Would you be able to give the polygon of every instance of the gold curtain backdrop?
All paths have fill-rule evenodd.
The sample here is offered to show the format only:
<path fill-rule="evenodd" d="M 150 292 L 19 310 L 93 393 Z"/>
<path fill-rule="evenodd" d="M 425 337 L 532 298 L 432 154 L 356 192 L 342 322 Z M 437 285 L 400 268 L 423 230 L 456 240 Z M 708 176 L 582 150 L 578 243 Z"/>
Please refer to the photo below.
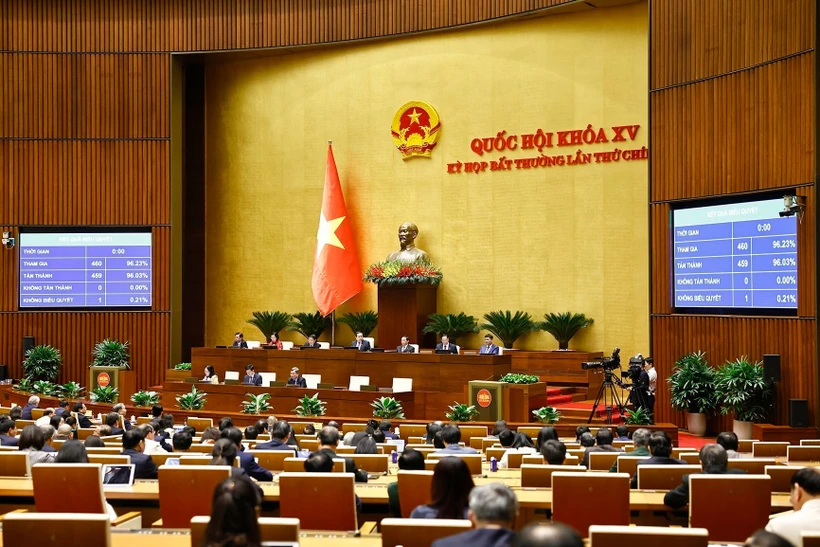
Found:
<path fill-rule="evenodd" d="M 444 280 L 439 289 L 438 312 L 476 315 L 497 309 L 526 310 L 539 319 L 547 311 L 582 311 L 596 323 L 573 340 L 571 348 L 608 351 L 619 345 L 625 355 L 649 351 L 648 161 L 626 161 L 491 172 L 447 174 L 447 163 L 537 157 L 534 149 L 478 155 L 470 150 L 471 139 L 494 136 L 500 131 L 520 135 L 542 130 L 553 132 L 604 127 L 611 140 L 612 126 L 641 125 L 634 142 L 544 148 L 545 155 L 571 154 L 648 146 L 648 4 L 642 3 L 587 12 L 518 20 L 393 40 L 380 40 L 208 65 L 206 76 L 206 344 L 229 344 L 235 331 L 244 330 L 248 339 L 262 338 L 256 329 L 244 323 L 255 310 L 314 311 L 310 279 L 324 175 L 327 140 L 332 139 L 349 215 L 357 241 L 362 270 L 397 248 L 397 226 L 410 219 L 421 228 L 417 242 L 444 271 Z M 403 160 L 391 141 L 390 124 L 397 109 L 410 99 L 430 102 L 441 116 L 441 135 L 430 159 Z M 377 308 L 377 287 L 367 284 L 364 291 L 340 308 L 337 313 Z M 517 344 L 524 349 L 553 349 L 558 346 L 548 333 L 535 333 Z M 461 346 L 476 347 L 481 341 L 477 334 L 460 340 Z M 349 328 L 338 327 L 339 340 L 348 343 Z M 381 347 L 395 346 L 399 341 L 379 340 Z"/>

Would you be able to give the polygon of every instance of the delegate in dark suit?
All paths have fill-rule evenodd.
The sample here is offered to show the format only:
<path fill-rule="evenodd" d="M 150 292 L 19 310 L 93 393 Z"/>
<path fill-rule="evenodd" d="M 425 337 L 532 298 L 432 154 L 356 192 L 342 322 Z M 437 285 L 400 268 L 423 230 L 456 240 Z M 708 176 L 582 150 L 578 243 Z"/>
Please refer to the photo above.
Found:
<path fill-rule="evenodd" d="M 9 435 L 0 435 L 0 446 L 18 446 L 18 439 Z"/>
<path fill-rule="evenodd" d="M 467 545 L 471 547 L 504 547 L 508 546 L 515 535 L 514 531 L 504 528 L 479 528 L 436 540 L 432 543 L 432 547 L 459 547 Z"/>
<path fill-rule="evenodd" d="M 232 345 L 233 348 L 242 348 L 247 349 L 248 347 L 247 342 L 244 340 L 238 341 L 240 340 L 236 340 Z"/>
<path fill-rule="evenodd" d="M 682 483 L 674 489 L 668 492 L 664 498 L 664 504 L 674 509 L 678 509 L 686 506 L 689 502 L 689 477 L 692 475 L 684 475 L 682 478 Z M 703 474 L 745 474 L 745 471 L 740 469 L 714 469 L 716 470 L 704 471 Z"/>
<path fill-rule="evenodd" d="M 435 349 L 437 351 L 445 351 L 450 353 L 455 354 L 458 352 L 456 345 L 451 343 L 446 344 L 438 343 Z"/>
<path fill-rule="evenodd" d="M 408 344 L 406 346 L 398 345 L 396 351 L 400 353 L 415 353 L 415 349 L 412 345 Z"/>
<path fill-rule="evenodd" d="M 158 468 L 150 456 L 131 448 L 123 450 L 120 455 L 129 455 L 131 463 L 135 465 L 135 479 L 157 479 L 158 475 Z"/>
<path fill-rule="evenodd" d="M 296 377 L 298 378 L 289 378 L 287 382 L 288 385 L 296 385 L 303 388 L 307 388 L 306 380 L 301 376 Z"/>
<path fill-rule="evenodd" d="M 488 355 L 499 355 L 499 348 L 496 344 L 492 344 L 488 346 L 486 345 L 482 345 L 479 351 L 479 354 Z"/>
<path fill-rule="evenodd" d="M 685 465 L 688 463 L 685 461 L 664 456 L 653 456 L 645 460 L 641 460 L 636 463 L 637 466 L 646 465 Z M 637 471 L 631 480 L 631 488 L 634 489 L 638 488 L 637 477 Z"/>
<path fill-rule="evenodd" d="M 32 410 L 33 408 L 37 408 L 37 405 L 31 404 L 32 403 L 28 403 L 23 407 L 21 419 L 28 420 L 32 420 Z"/>
<path fill-rule="evenodd" d="M 358 341 L 359 340 L 354 340 L 351 345 L 351 347 L 356 347 L 361 351 L 370 351 L 371 349 L 370 342 L 366 340 Z"/>
<path fill-rule="evenodd" d="M 259 481 L 272 481 L 272 473 L 268 470 L 260 466 L 256 461 L 252 453 L 241 451 L 239 451 L 237 455 L 240 462 L 240 466 L 245 472 L 249 476 Z"/>
<path fill-rule="evenodd" d="M 243 379 L 242 383 L 250 385 L 261 386 L 262 382 L 262 377 L 258 374 L 254 374 L 251 378 L 251 376 L 246 374 Z"/>
<path fill-rule="evenodd" d="M 254 450 L 286 450 L 292 452 L 294 452 L 295 447 L 283 442 L 279 439 L 274 438 L 270 441 L 265 443 L 260 443 L 256 444 Z"/>
<path fill-rule="evenodd" d="M 77 414 L 78 428 L 93 428 L 94 425 L 90 418 L 89 418 L 83 414 Z"/>
<path fill-rule="evenodd" d="M 345 461 L 345 472 L 354 474 L 355 482 L 361 482 L 365 483 L 368 482 L 368 477 L 366 471 L 358 470 L 354 461 L 350 458 L 343 458 Z M 333 450 L 327 449 L 321 449 L 321 451 L 333 459 L 341 458 Z"/>

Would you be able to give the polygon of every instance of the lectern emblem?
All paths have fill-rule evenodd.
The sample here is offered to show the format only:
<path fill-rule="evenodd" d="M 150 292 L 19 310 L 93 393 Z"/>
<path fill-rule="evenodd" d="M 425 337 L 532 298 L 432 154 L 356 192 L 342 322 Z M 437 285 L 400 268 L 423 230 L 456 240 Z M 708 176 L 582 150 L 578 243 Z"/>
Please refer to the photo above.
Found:
<path fill-rule="evenodd" d="M 105 372 L 101 372 L 97 377 L 97 382 L 100 387 L 107 387 L 110 383 L 111 380 L 109 374 Z"/>
<path fill-rule="evenodd" d="M 481 389 L 476 395 L 477 404 L 483 408 L 487 408 L 491 404 L 492 400 L 492 396 L 490 392 L 486 389 Z"/>

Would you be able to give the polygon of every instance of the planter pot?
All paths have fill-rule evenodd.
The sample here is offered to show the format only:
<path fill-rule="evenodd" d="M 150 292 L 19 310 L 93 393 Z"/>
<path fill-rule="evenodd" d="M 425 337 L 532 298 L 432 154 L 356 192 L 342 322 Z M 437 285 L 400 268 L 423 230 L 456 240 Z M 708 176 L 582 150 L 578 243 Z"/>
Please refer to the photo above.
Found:
<path fill-rule="evenodd" d="M 687 427 L 689 434 L 700 437 L 705 435 L 707 422 L 705 413 L 692 413 L 686 412 L 687 423 Z"/>
<path fill-rule="evenodd" d="M 751 440 L 753 437 L 753 422 L 750 422 L 734 420 L 733 425 L 733 431 L 737 436 L 739 440 Z"/>

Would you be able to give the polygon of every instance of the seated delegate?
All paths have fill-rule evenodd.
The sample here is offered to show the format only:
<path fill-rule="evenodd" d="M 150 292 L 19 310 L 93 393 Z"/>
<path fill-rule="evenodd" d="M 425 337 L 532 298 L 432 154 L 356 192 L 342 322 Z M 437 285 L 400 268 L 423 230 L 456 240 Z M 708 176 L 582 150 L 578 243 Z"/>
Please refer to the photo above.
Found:
<path fill-rule="evenodd" d="M 240 348 L 247 349 L 248 345 L 244 339 L 244 335 L 240 332 L 235 333 L 235 338 L 232 347 L 236 348 Z"/>
<path fill-rule="evenodd" d="M 372 349 L 369 341 L 365 340 L 362 332 L 356 332 L 356 339 L 352 342 L 351 347 L 355 347 L 361 351 L 365 351 L 363 352 L 369 351 Z"/>
<path fill-rule="evenodd" d="M 446 335 L 441 335 L 441 343 L 437 344 L 435 351 L 441 351 L 454 354 L 458 354 L 458 349 L 456 345 L 449 342 L 449 337 Z"/>
<path fill-rule="evenodd" d="M 262 378 L 259 374 L 255 373 L 254 367 L 251 363 L 245 366 L 246 373 L 241 383 L 249 385 L 261 386 L 262 382 Z"/>
<path fill-rule="evenodd" d="M 316 339 L 318 337 L 314 334 L 308 335 L 308 339 L 307 343 L 302 346 L 303 350 L 305 348 L 316 349 L 321 347 L 319 343 L 318 343 Z"/>
<path fill-rule="evenodd" d="M 290 372 L 290 377 L 287 382 L 288 385 L 295 385 L 304 388 L 308 387 L 307 386 L 306 380 L 301 376 L 300 371 L 297 367 L 293 367 Z"/>
<path fill-rule="evenodd" d="M 398 346 L 396 351 L 400 353 L 415 353 L 415 349 L 410 343 L 409 337 L 405 336 L 402 336 L 400 345 Z"/>
<path fill-rule="evenodd" d="M 213 384 L 219 384 L 218 376 L 216 375 L 214 367 L 211 365 L 207 365 L 204 370 L 204 376 L 201 382 L 207 382 Z"/>
<path fill-rule="evenodd" d="M 270 338 L 270 342 L 266 345 L 271 347 L 275 347 L 280 350 L 284 349 L 283 348 L 283 345 L 279 338 L 279 337 L 278 333 L 273 333 Z"/>

